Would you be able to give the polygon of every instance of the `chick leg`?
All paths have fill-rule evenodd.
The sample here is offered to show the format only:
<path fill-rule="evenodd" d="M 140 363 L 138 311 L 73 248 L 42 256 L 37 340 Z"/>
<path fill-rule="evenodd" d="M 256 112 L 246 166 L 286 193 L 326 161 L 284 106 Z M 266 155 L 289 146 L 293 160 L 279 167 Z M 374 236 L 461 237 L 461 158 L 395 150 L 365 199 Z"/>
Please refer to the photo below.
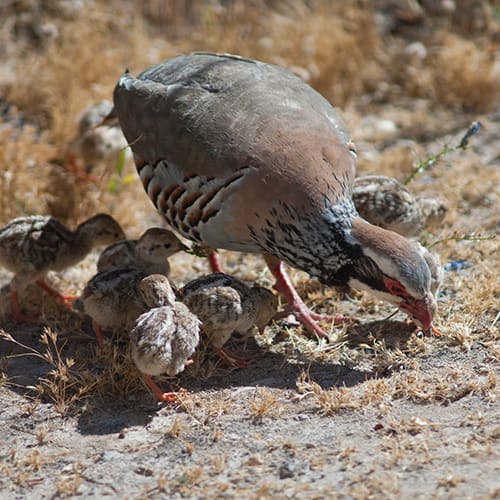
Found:
<path fill-rule="evenodd" d="M 71 307 L 72 303 L 78 296 L 69 294 L 65 295 L 56 290 L 52 287 L 42 278 L 39 278 L 36 282 L 39 287 L 68 307 Z"/>
<path fill-rule="evenodd" d="M 213 350 L 218 354 L 220 358 L 228 362 L 232 366 L 239 368 L 244 368 L 248 366 L 258 358 L 255 356 L 246 356 L 233 351 L 226 348 L 213 346 Z"/>
<path fill-rule="evenodd" d="M 17 291 L 11 287 L 10 290 L 10 295 L 13 311 L 13 317 L 16 322 L 25 323 L 35 323 L 37 320 L 26 315 L 22 312 L 18 297 Z"/>
<path fill-rule="evenodd" d="M 177 394 L 174 392 L 163 392 L 156 383 L 152 380 L 151 376 L 145 374 L 141 374 L 143 379 L 150 389 L 153 395 L 158 401 L 162 401 L 170 403 L 174 403 L 178 401 Z"/>

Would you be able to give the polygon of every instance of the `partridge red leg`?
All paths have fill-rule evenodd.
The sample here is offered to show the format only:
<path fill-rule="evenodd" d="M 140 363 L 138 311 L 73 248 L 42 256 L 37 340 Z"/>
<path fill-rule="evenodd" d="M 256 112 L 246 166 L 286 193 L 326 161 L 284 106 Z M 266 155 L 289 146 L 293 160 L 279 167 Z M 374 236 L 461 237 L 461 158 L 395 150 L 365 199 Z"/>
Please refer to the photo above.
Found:
<path fill-rule="evenodd" d="M 102 330 L 99 324 L 93 320 L 92 322 L 92 326 L 99 346 L 102 346 L 104 343 L 104 337 L 102 331 Z"/>
<path fill-rule="evenodd" d="M 328 336 L 315 322 L 323 320 L 333 322 L 334 324 L 351 323 L 353 319 L 343 316 L 331 316 L 318 314 L 313 312 L 307 307 L 298 294 L 285 271 L 283 262 L 270 255 L 266 255 L 265 260 L 271 272 L 276 277 L 276 283 L 274 287 L 285 299 L 289 303 L 285 310 L 285 314 L 293 313 L 310 334 L 322 337 Z M 283 313 L 279 313 L 279 317 L 283 317 Z"/>
<path fill-rule="evenodd" d="M 19 303 L 17 291 L 11 288 L 10 292 L 11 302 L 12 303 L 14 320 L 18 322 L 31 323 L 36 322 L 36 319 L 30 317 L 21 312 L 21 308 Z"/>
<path fill-rule="evenodd" d="M 178 401 L 177 396 L 175 392 L 163 392 L 158 386 L 152 379 L 150 375 L 142 374 L 143 379 L 150 389 L 155 398 L 159 401 L 165 401 L 163 402 L 174 403 Z"/>
<path fill-rule="evenodd" d="M 41 288 L 45 291 L 50 295 L 54 297 L 68 307 L 71 307 L 72 303 L 78 296 L 76 295 L 64 295 L 59 292 L 46 283 L 43 279 L 39 279 L 36 283 Z"/>
<path fill-rule="evenodd" d="M 255 356 L 248 356 L 242 355 L 234 351 L 230 350 L 226 348 L 221 348 L 213 347 L 214 351 L 223 359 L 228 362 L 232 366 L 239 368 L 244 368 L 248 366 L 257 359 Z"/>
<path fill-rule="evenodd" d="M 212 272 L 214 273 L 218 272 L 222 273 L 223 271 L 218 254 L 216 251 L 211 251 L 208 257 L 209 264 Z"/>

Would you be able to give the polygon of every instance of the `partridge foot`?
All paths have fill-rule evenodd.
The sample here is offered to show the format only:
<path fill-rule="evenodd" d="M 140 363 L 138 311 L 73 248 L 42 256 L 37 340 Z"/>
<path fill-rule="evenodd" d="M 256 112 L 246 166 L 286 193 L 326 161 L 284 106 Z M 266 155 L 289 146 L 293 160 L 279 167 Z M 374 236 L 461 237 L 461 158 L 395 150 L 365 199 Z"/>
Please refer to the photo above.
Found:
<path fill-rule="evenodd" d="M 173 392 L 163 392 L 158 386 L 152 379 L 150 375 L 142 374 L 143 379 L 150 389 L 154 397 L 159 401 L 170 403 L 174 403 L 178 401 L 177 393 Z"/>
<path fill-rule="evenodd" d="M 39 279 L 36 283 L 41 288 L 45 291 L 50 295 L 55 298 L 67 307 L 72 307 L 72 302 L 79 297 L 78 295 L 62 294 L 53 288 L 49 285 L 43 280 Z"/>
<path fill-rule="evenodd" d="M 343 316 L 332 316 L 315 313 L 308 308 L 302 300 L 293 286 L 284 268 L 284 264 L 277 259 L 271 256 L 266 256 L 265 258 L 269 268 L 276 279 L 276 283 L 274 287 L 285 299 L 288 303 L 284 311 L 279 313 L 274 317 L 277 319 L 293 314 L 296 318 L 305 328 L 309 334 L 327 338 L 327 334 L 317 325 L 316 321 L 328 321 L 334 324 L 352 323 L 356 321 L 351 318 Z"/>
<path fill-rule="evenodd" d="M 11 300 L 13 311 L 13 318 L 15 322 L 22 323 L 38 323 L 38 320 L 36 318 L 26 315 L 22 312 L 17 293 L 15 290 L 11 290 L 10 293 Z"/>
<path fill-rule="evenodd" d="M 242 355 L 234 351 L 230 350 L 226 348 L 218 348 L 214 347 L 214 350 L 220 357 L 222 359 L 229 363 L 231 367 L 232 366 L 238 368 L 244 368 L 248 366 L 254 362 L 258 358 L 255 356 L 248 356 Z"/>

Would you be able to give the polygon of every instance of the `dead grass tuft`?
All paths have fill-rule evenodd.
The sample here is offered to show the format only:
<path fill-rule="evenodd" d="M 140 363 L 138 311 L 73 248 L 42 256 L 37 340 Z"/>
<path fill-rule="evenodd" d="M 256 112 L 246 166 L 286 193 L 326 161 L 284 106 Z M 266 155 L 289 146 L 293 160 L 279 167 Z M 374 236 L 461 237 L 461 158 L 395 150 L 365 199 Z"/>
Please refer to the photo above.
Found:
<path fill-rule="evenodd" d="M 417 370 L 397 373 L 391 382 L 392 396 L 396 399 L 408 399 L 417 403 L 439 402 L 445 404 L 450 404 L 470 394 L 475 394 L 486 397 L 494 390 L 497 384 L 497 377 L 493 375 L 486 376 L 458 367 L 453 367 L 439 373 L 435 370 L 429 370 L 424 373 Z"/>
<path fill-rule="evenodd" d="M 274 418 L 278 417 L 282 409 L 282 405 L 277 399 L 276 395 L 268 389 L 260 389 L 255 392 L 253 401 L 251 401 L 250 405 L 251 417 L 254 422 L 262 422 L 264 417 L 269 417 Z"/>
<path fill-rule="evenodd" d="M 296 383 L 297 387 L 298 393 L 304 396 L 312 395 L 321 413 L 327 415 L 334 415 L 343 410 L 350 409 L 358 409 L 360 405 L 359 401 L 353 401 L 351 392 L 348 388 L 342 387 L 340 388 L 334 387 L 328 390 L 323 389 L 318 383 L 311 381 L 307 373 L 303 371 Z"/>
<path fill-rule="evenodd" d="M 456 367 L 448 368 L 445 372 L 434 369 L 423 372 L 417 370 L 394 372 L 390 378 L 382 379 L 370 379 L 355 387 L 333 387 L 329 389 L 324 389 L 317 383 L 311 380 L 307 373 L 303 372 L 297 381 L 297 389 L 301 398 L 305 396 L 312 396 L 315 404 L 321 414 L 334 415 L 347 410 L 356 410 L 375 406 L 380 411 L 390 406 L 393 400 L 402 399 L 407 399 L 417 403 L 428 403 L 435 402 L 447 405 L 471 394 L 475 394 L 489 400 L 495 400 L 495 392 L 498 382 L 496 372 L 491 368 L 485 368 L 484 372 L 477 373 Z M 426 425 L 418 420 L 405 422 L 406 433 L 411 426 Z M 402 427 L 401 421 L 398 428 Z"/>
<path fill-rule="evenodd" d="M 450 33 L 440 33 L 438 37 L 439 48 L 430 58 L 430 68 L 440 68 L 440 71 L 435 71 L 433 76 L 435 84 L 436 99 L 444 105 L 462 108 L 467 111 L 473 111 L 480 112 L 489 110 L 499 102 L 500 96 L 500 87 L 498 81 L 499 75 L 494 66 L 494 47 L 489 52 L 488 47 L 480 47 L 472 42 Z"/>
<path fill-rule="evenodd" d="M 4 223 L 16 216 L 43 212 L 45 195 L 43 183 L 33 182 L 33 178 L 40 179 L 49 171 L 47 162 L 53 153 L 53 149 L 46 139 L 34 126 L 28 125 L 19 128 L 8 122 L 3 122 L 0 118 L 0 165 L 2 165 L 0 172 L 0 223 Z M 13 121 L 17 119 L 15 112 L 11 112 Z"/>
<path fill-rule="evenodd" d="M 185 430 L 180 419 L 176 416 L 173 422 L 171 427 L 167 432 L 167 436 L 173 438 L 178 438 L 183 434 Z"/>
<path fill-rule="evenodd" d="M 64 498 L 68 498 L 73 497 L 79 494 L 79 489 L 83 482 L 83 479 L 80 473 L 75 472 L 68 476 L 69 477 L 64 477 L 56 482 L 56 488 L 57 492 L 56 495 Z"/>
<path fill-rule="evenodd" d="M 72 409 L 75 403 L 88 398 L 94 389 L 96 384 L 95 377 L 84 364 L 71 357 L 67 357 L 62 354 L 64 349 L 65 343 L 58 343 L 57 333 L 47 328 L 42 332 L 41 341 L 45 348 L 45 352 L 41 354 L 41 358 L 49 364 L 52 368 L 40 381 L 35 387 L 40 397 L 47 397 L 54 403 L 54 407 L 59 414 L 66 415 Z"/>
<path fill-rule="evenodd" d="M 68 340 L 60 340 L 57 333 L 49 327 L 44 327 L 40 340 L 45 350 L 40 352 L 33 348 L 19 342 L 11 335 L 4 331 L 0 331 L 0 336 L 6 340 L 14 343 L 26 352 L 19 356 L 28 355 L 37 357 L 48 364 L 50 368 L 34 387 L 29 387 L 36 392 L 38 398 L 47 399 L 53 403 L 56 411 L 63 416 L 80 412 L 85 401 L 88 409 L 91 407 L 90 400 L 103 401 L 112 394 L 115 401 L 120 399 L 125 400 L 133 393 L 144 393 L 145 389 L 140 376 L 127 350 L 118 345 L 112 345 L 106 344 L 95 352 L 89 357 L 89 353 L 76 352 L 74 356 L 66 355 Z"/>

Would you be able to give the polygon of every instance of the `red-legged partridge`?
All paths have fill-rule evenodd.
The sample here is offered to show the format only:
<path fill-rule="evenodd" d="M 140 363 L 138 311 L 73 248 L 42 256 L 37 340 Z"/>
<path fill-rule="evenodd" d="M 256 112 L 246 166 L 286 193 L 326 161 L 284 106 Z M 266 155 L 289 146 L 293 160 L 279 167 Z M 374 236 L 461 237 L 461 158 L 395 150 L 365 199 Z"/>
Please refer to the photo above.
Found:
<path fill-rule="evenodd" d="M 187 246 L 182 243 L 171 231 L 161 228 L 149 228 L 138 240 L 127 240 L 113 244 L 105 249 L 101 254 L 97 263 L 97 268 L 99 272 L 106 270 L 122 268 L 136 268 L 148 274 L 168 274 L 170 270 L 169 263 L 167 259 L 176 252 L 187 249 Z"/>
<path fill-rule="evenodd" d="M 151 275 L 141 280 L 139 287 L 139 292 L 149 310 L 138 317 L 133 328 L 130 333 L 132 357 L 137 367 L 156 398 L 163 401 L 175 401 L 175 393 L 170 392 L 164 393 L 154 382 L 151 377 L 167 373 L 170 377 L 182 372 L 197 347 L 199 340 L 200 320 L 182 303 L 178 302 L 167 278 L 162 275 Z"/>
<path fill-rule="evenodd" d="M 376 175 L 370 175 L 354 178 L 352 197 L 357 211 L 364 219 L 373 224 L 398 233 L 406 237 L 416 237 L 426 228 L 432 227 L 442 222 L 447 210 L 446 204 L 441 200 L 433 198 L 422 198 L 416 197 L 403 185 L 394 178 Z"/>
<path fill-rule="evenodd" d="M 263 254 L 277 281 L 277 288 L 309 332 L 326 335 L 315 321 L 316 317 L 301 300 L 284 271 L 283 262 L 305 271 L 327 285 L 347 285 L 369 291 L 403 309 L 428 331 L 433 319 L 430 270 L 419 248 L 398 234 L 367 223 L 358 215 L 352 200 L 352 186 L 355 174 L 355 150 L 343 120 L 330 103 L 298 77 L 283 68 L 231 55 L 197 53 L 175 57 L 134 76 L 127 72 L 121 77 L 114 91 L 115 112 L 125 136 L 133 151 L 138 172 L 148 195 L 169 224 L 186 238 L 209 247 Z"/>
<path fill-rule="evenodd" d="M 79 124 L 77 136 L 69 143 L 67 150 L 67 156 L 73 170 L 77 170 L 75 163 L 82 161 L 85 173 L 82 176 L 88 175 L 97 163 L 103 163 L 108 166 L 116 163 L 118 154 L 128 145 L 119 127 L 113 126 L 103 125 L 103 122 L 114 106 L 110 100 L 104 100 L 96 104 L 91 105 L 83 111 L 79 119 Z"/>
<path fill-rule="evenodd" d="M 228 341 L 233 333 L 243 336 L 248 336 L 255 327 L 262 333 L 265 327 L 276 313 L 278 302 L 277 298 L 271 291 L 259 286 L 250 287 L 238 279 L 223 273 L 214 273 L 194 280 L 185 285 L 179 293 L 182 301 L 202 322 L 202 330 L 207 336 L 216 351 L 227 360 L 236 365 L 244 365 L 247 359 L 223 348 L 224 344 Z"/>
<path fill-rule="evenodd" d="M 46 274 L 50 271 L 61 271 L 79 262 L 96 246 L 106 245 L 124 239 L 125 235 L 119 224 L 110 216 L 106 214 L 99 214 L 81 223 L 73 232 L 55 218 L 40 215 L 21 217 L 12 220 L 0 230 L 0 264 L 15 274 L 10 284 L 11 294 L 15 317 L 20 320 L 25 318 L 21 312 L 19 301 L 19 297 L 30 283 L 35 282 L 47 292 L 63 301 L 67 306 L 72 297 L 62 295 L 47 284 L 45 280 Z"/>

